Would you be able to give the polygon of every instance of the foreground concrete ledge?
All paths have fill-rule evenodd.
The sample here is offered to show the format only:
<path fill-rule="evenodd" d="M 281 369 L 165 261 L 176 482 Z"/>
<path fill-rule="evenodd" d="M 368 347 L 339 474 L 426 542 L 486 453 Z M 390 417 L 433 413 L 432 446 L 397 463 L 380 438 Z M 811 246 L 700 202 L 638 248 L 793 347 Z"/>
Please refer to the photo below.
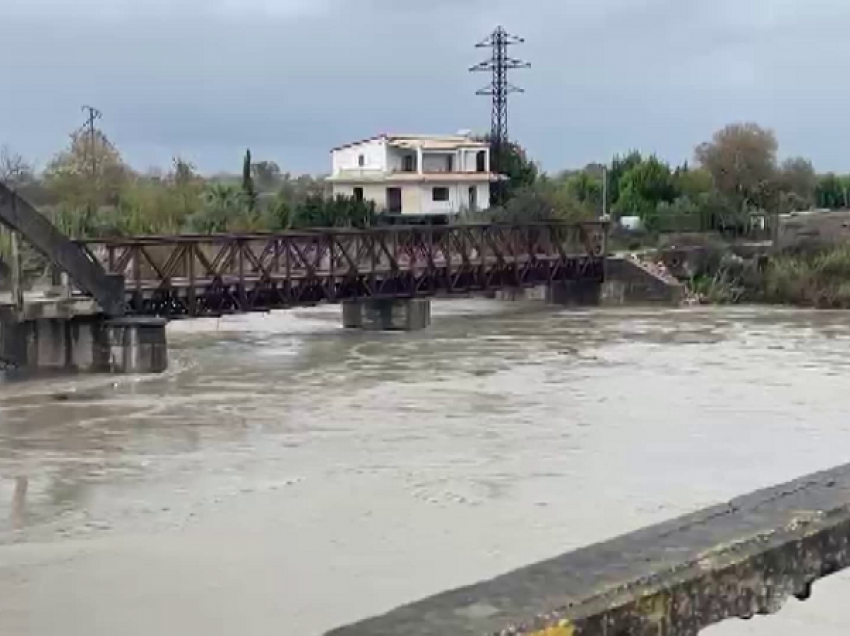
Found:
<path fill-rule="evenodd" d="M 329 636 L 443 636 L 458 635 L 623 636 L 696 635 L 705 627 L 729 619 L 776 613 L 791 596 L 808 599 L 814 581 L 850 566 L 850 464 L 778 487 L 753 493 L 731 502 L 543 562 L 481 584 L 453 591 L 396 610 L 384 616 L 329 632 Z"/>

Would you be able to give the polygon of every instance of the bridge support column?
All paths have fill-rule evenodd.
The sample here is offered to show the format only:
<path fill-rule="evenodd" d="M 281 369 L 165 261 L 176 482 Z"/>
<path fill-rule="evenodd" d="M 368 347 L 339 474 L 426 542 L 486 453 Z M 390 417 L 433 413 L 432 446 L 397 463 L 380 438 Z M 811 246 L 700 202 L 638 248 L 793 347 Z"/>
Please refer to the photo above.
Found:
<path fill-rule="evenodd" d="M 567 306 L 592 306 L 599 305 L 601 300 L 601 283 L 593 281 L 558 281 L 550 284 L 547 289 L 546 297 L 546 301 L 552 304 Z"/>
<path fill-rule="evenodd" d="M 387 330 L 392 331 L 415 331 L 427 328 L 431 322 L 431 301 L 426 299 L 380 299 L 376 300 L 347 301 L 343 303 L 342 308 L 343 327 L 377 331 Z"/>
<path fill-rule="evenodd" d="M 168 360 L 166 330 L 166 320 L 157 318 L 122 318 L 105 321 L 104 326 L 104 336 L 101 347 L 102 353 L 101 363 L 109 372 L 134 374 L 155 373 L 164 372 L 168 366 Z"/>
<path fill-rule="evenodd" d="M 86 372 L 94 372 L 100 370 L 98 344 L 102 336 L 102 326 L 99 320 L 87 317 L 70 319 L 44 318 L 20 321 L 3 321 L 0 325 L 0 358 L 23 368 L 49 370 L 64 370 Z"/>
<path fill-rule="evenodd" d="M 26 320 L 0 320 L 0 359 L 26 369 L 82 372 L 87 373 L 158 373 L 167 369 L 167 347 L 164 320 L 138 319 L 109 320 L 99 316 L 81 316 L 70 318 L 38 318 Z"/>
<path fill-rule="evenodd" d="M 506 288 L 494 291 L 489 297 L 495 300 L 506 302 L 512 302 L 535 301 L 545 300 L 547 296 L 546 291 L 547 287 L 535 287 L 523 288 L 519 287 L 511 288 Z"/>

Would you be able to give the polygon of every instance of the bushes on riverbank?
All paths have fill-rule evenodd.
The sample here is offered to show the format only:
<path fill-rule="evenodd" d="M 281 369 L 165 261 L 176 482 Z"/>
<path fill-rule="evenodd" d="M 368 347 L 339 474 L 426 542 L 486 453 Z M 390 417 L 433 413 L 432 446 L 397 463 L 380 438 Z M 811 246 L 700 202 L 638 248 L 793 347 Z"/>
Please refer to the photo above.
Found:
<path fill-rule="evenodd" d="M 707 304 L 730 304 L 750 302 L 789 305 L 830 309 L 850 309 L 850 246 L 841 246 L 816 252 L 780 254 L 755 260 L 744 260 L 729 253 L 723 256 L 716 264 L 685 281 L 691 297 Z"/>
<path fill-rule="evenodd" d="M 841 246 L 816 253 L 778 255 L 769 260 L 764 272 L 764 299 L 768 302 L 825 308 L 850 308 L 850 246 Z"/>

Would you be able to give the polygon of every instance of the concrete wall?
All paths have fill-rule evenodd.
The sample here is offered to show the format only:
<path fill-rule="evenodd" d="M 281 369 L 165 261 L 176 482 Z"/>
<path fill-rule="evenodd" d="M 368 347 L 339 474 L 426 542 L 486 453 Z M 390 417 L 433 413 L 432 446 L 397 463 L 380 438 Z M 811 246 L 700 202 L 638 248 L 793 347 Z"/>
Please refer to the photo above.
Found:
<path fill-rule="evenodd" d="M 490 195 L 489 182 L 483 183 L 458 182 L 452 183 L 447 181 L 442 183 L 430 182 L 421 186 L 422 213 L 426 214 L 455 213 L 469 208 L 469 188 L 475 188 L 477 192 L 477 209 L 482 210 L 490 209 Z M 444 202 L 433 201 L 433 189 L 441 187 L 447 188 L 449 192 L 449 200 Z"/>
<path fill-rule="evenodd" d="M 510 634 L 534 636 L 695 636 L 708 626 L 730 619 L 775 614 L 792 596 L 805 602 L 817 589 L 814 582 L 850 567 L 850 465 L 739 498 L 738 499 L 508 573 L 495 579 L 440 594 L 372 619 L 328 632 L 328 636 L 380 636 L 390 634 L 421 636 L 467 634 Z M 818 634 L 800 626 L 799 635 Z"/>
<path fill-rule="evenodd" d="M 818 211 L 792 214 L 780 216 L 777 230 L 776 245 L 780 250 L 811 249 L 842 244 L 850 243 L 850 210 L 841 211 Z"/>
<path fill-rule="evenodd" d="M 430 204 L 430 195 L 426 199 L 424 189 L 416 185 L 402 186 L 402 214 L 416 215 L 428 212 Z"/>
<path fill-rule="evenodd" d="M 471 148 L 461 149 L 461 166 L 459 169 L 466 172 L 477 172 L 477 158 L 478 152 L 483 150 L 485 153 L 485 172 L 490 172 L 490 154 L 489 149 Z"/>
<path fill-rule="evenodd" d="M 606 267 L 606 280 L 603 286 L 603 304 L 616 305 L 640 303 L 660 303 L 677 305 L 683 301 L 685 296 L 685 288 L 676 281 L 666 279 L 656 275 L 630 259 L 613 257 L 608 259 Z"/>
<path fill-rule="evenodd" d="M 481 183 L 458 182 L 453 183 L 449 181 L 437 183 L 396 183 L 388 181 L 377 184 L 373 183 L 354 184 L 353 183 L 333 184 L 333 195 L 353 196 L 355 187 L 362 187 L 365 200 L 374 202 L 379 210 L 385 210 L 387 202 L 387 188 L 392 187 L 401 187 L 403 214 L 452 214 L 468 208 L 470 186 L 476 188 L 478 193 L 478 210 L 485 210 L 490 208 L 490 191 L 489 182 Z M 433 190 L 436 186 L 449 188 L 449 202 L 433 202 Z"/>
<path fill-rule="evenodd" d="M 361 170 L 365 172 L 379 173 L 387 170 L 387 145 L 385 140 L 377 139 L 360 144 L 333 151 L 332 156 L 333 174 L 338 174 L 342 171 L 356 171 Z M 364 158 L 364 166 L 359 166 L 359 158 L 362 154 Z"/>
<path fill-rule="evenodd" d="M 365 183 L 361 184 L 343 183 L 333 183 L 332 191 L 334 196 L 342 195 L 344 196 L 353 197 L 355 188 L 360 186 L 363 190 L 364 200 L 374 202 L 379 210 L 386 208 L 387 198 L 386 194 L 387 186 L 383 183 Z"/>

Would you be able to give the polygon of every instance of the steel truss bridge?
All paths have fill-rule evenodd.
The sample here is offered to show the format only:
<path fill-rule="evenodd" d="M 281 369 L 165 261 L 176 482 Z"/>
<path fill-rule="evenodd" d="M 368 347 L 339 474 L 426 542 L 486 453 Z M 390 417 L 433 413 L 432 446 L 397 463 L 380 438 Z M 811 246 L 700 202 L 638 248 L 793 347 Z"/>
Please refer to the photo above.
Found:
<path fill-rule="evenodd" d="M 466 225 L 406 228 L 393 227 L 358 230 L 322 230 L 266 234 L 137 237 L 75 242 L 91 262 L 109 274 L 123 276 L 126 313 L 137 315 L 153 315 L 177 318 L 259 311 L 352 300 L 430 297 L 440 295 L 457 295 L 565 281 L 602 282 L 604 271 L 606 226 L 601 223 L 570 224 L 553 222 L 517 225 Z"/>

